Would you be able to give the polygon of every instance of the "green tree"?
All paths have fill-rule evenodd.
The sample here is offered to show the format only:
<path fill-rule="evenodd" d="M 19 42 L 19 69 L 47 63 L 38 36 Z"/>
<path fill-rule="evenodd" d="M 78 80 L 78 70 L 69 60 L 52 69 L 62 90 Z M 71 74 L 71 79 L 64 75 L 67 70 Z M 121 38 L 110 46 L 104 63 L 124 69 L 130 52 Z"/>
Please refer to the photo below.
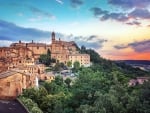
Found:
<path fill-rule="evenodd" d="M 68 67 L 72 67 L 72 62 L 70 61 L 68 61 L 67 64 Z"/>
<path fill-rule="evenodd" d="M 65 97 L 64 93 L 57 93 L 59 94 L 52 95 L 48 95 L 43 98 L 43 103 L 41 103 L 41 107 L 44 112 L 45 113 L 63 113 L 64 106 L 63 102 L 65 99 Z"/>
<path fill-rule="evenodd" d="M 47 54 L 51 59 L 51 53 L 49 49 L 47 50 Z"/>
<path fill-rule="evenodd" d="M 81 48 L 80 52 L 82 53 L 86 53 L 86 47 L 82 45 Z"/>
<path fill-rule="evenodd" d="M 76 60 L 73 64 L 73 71 L 76 72 L 78 71 L 80 67 L 80 63 L 77 61 Z"/>
<path fill-rule="evenodd" d="M 69 89 L 70 88 L 70 84 L 72 80 L 70 78 L 66 78 L 66 80 L 64 81 L 67 85 Z"/>
<path fill-rule="evenodd" d="M 46 54 L 42 54 L 41 56 L 40 54 L 39 62 L 46 65 L 47 66 L 49 66 L 51 62 L 51 61 L 50 57 Z"/>
<path fill-rule="evenodd" d="M 51 63 L 51 53 L 49 49 L 47 50 L 47 54 L 44 54 L 40 55 L 39 62 L 46 65 L 47 66 L 49 66 Z"/>
<path fill-rule="evenodd" d="M 59 71 L 63 70 L 64 66 L 65 67 L 64 63 L 60 63 L 58 61 L 53 68 L 53 71 L 57 72 L 61 72 Z"/>
<path fill-rule="evenodd" d="M 63 78 L 60 76 L 56 76 L 55 79 L 55 83 L 58 85 L 62 86 L 63 84 Z"/>

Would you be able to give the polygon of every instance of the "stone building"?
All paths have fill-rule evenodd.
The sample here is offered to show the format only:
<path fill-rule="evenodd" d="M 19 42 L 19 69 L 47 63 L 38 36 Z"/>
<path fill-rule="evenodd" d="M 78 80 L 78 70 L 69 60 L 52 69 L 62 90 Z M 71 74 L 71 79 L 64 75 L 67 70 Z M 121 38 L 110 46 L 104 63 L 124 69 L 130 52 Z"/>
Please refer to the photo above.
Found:
<path fill-rule="evenodd" d="M 30 75 L 23 73 L 15 71 L 9 70 L 7 71 L 6 71 L 2 73 L 0 73 L 0 99 L 13 99 L 15 98 L 22 93 L 23 89 L 29 88 L 30 87 L 34 87 L 35 85 L 35 77 L 34 75 Z"/>
<path fill-rule="evenodd" d="M 65 65 L 67 63 L 69 59 L 69 55 L 71 54 L 75 54 L 79 52 L 76 50 L 76 46 L 75 42 L 71 41 L 72 42 L 61 41 L 59 37 L 59 40 L 56 40 L 55 38 L 55 34 L 56 33 L 52 32 L 52 37 L 51 50 L 50 48 L 51 53 L 51 57 L 57 60 L 57 62 L 63 62 Z"/>
<path fill-rule="evenodd" d="M 90 56 L 86 54 L 79 54 L 79 52 L 77 50 L 76 43 L 73 41 L 68 42 L 66 41 L 62 41 L 59 37 L 59 40 L 56 39 L 55 34 L 56 33 L 52 32 L 51 39 L 51 44 L 37 43 L 35 43 L 32 39 L 32 42 L 28 43 L 26 43 L 19 41 L 19 43 L 13 43 L 9 46 L 11 47 L 6 47 L 0 48 L 0 58 L 5 57 L 6 59 L 6 57 L 10 58 L 11 62 L 18 63 L 19 60 L 19 63 L 21 59 L 26 58 L 33 58 L 37 61 L 41 54 L 47 54 L 47 51 L 50 50 L 51 54 L 51 58 L 57 59 L 56 60 L 57 62 L 61 62 L 65 64 L 71 59 L 68 57 L 72 55 L 72 57 L 77 56 L 78 56 L 79 59 L 75 59 L 81 63 L 81 65 L 87 65 L 87 61 L 89 65 L 90 63 Z M 81 57 L 85 58 L 86 55 L 88 59 L 86 62 L 82 62 L 80 58 Z"/>
<path fill-rule="evenodd" d="M 19 41 L 19 43 L 13 43 L 8 47 L 0 47 L 0 99 L 12 99 L 22 93 L 22 90 L 27 88 L 36 86 L 38 82 L 36 81 L 39 80 L 45 80 L 50 81 L 55 79 L 54 75 L 51 73 L 45 73 L 45 66 L 42 64 L 37 64 L 36 62 L 40 56 L 40 55 L 45 54 L 46 54 L 49 49 L 51 53 L 51 58 L 55 58 L 57 62 L 61 62 L 65 64 L 67 64 L 68 61 L 72 61 L 72 65 L 75 61 L 79 61 L 80 65 L 87 66 L 91 65 L 90 64 L 90 56 L 87 54 L 79 54 L 76 47 L 76 43 L 72 41 L 70 42 L 62 41 L 61 39 L 57 40 L 56 40 L 54 31 L 52 33 L 51 44 L 37 43 L 33 41 L 29 43 L 26 43 Z"/>

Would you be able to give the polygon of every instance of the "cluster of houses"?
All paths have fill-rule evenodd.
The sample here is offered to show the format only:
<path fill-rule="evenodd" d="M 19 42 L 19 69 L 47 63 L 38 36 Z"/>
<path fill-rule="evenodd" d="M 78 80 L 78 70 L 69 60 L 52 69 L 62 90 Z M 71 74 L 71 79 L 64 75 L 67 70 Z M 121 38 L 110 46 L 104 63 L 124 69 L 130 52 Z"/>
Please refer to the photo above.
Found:
<path fill-rule="evenodd" d="M 35 43 L 32 39 L 32 42 L 28 43 L 22 42 L 21 40 L 17 43 L 13 43 L 8 47 L 0 47 L 0 99 L 11 99 L 15 98 L 22 93 L 23 89 L 26 89 L 32 87 L 38 87 L 38 80 L 45 80 L 50 81 L 54 79 L 55 79 L 55 77 L 52 73 L 50 74 L 45 72 L 46 67 L 42 64 L 40 64 L 36 63 L 41 55 L 43 54 L 47 54 L 47 51 L 50 50 L 51 54 L 51 58 L 55 58 L 56 62 L 61 62 L 65 64 L 67 64 L 67 62 L 71 62 L 72 64 L 76 61 L 78 61 L 81 65 L 85 66 L 85 67 L 90 65 L 90 56 L 87 54 L 80 54 L 77 50 L 77 46 L 74 41 L 68 42 L 60 40 L 60 37 L 58 41 L 55 38 L 55 34 L 56 33 L 52 32 L 51 39 L 51 44 L 39 43 Z"/>

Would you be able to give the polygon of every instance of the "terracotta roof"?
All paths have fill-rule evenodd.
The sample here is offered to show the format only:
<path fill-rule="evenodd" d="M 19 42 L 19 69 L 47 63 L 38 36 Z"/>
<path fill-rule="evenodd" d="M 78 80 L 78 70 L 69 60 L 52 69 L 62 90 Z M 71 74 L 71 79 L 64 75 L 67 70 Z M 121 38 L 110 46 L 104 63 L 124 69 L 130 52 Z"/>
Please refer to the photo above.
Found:
<path fill-rule="evenodd" d="M 3 78 L 14 75 L 14 74 L 19 73 L 29 76 L 31 75 L 17 71 L 13 70 L 10 70 L 0 73 L 0 79 Z"/>
<path fill-rule="evenodd" d="M 1 73 L 0 74 L 0 78 L 3 78 L 16 74 L 17 72 L 9 70 Z"/>

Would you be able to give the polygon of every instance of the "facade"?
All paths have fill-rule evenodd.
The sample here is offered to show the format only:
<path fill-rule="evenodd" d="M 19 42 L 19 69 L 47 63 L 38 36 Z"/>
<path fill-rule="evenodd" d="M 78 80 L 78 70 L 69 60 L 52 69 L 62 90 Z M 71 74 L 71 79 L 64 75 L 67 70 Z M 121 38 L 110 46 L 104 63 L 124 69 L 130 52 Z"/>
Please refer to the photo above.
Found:
<path fill-rule="evenodd" d="M 47 51 L 50 50 L 51 54 L 51 58 L 57 59 L 56 60 L 57 62 L 61 62 L 65 64 L 67 64 L 68 61 L 73 60 L 73 63 L 75 60 L 80 62 L 80 64 L 84 66 L 88 66 L 90 63 L 90 56 L 87 54 L 79 54 L 79 52 L 77 50 L 76 43 L 73 41 L 68 42 L 64 41 L 62 41 L 59 37 L 59 40 L 56 40 L 54 31 L 53 33 L 52 31 L 51 40 L 51 44 L 37 43 L 36 43 L 32 40 L 33 41 L 29 43 L 25 43 L 20 41 L 17 43 L 13 43 L 9 46 L 11 47 L 1 47 L 0 50 L 0 58 L 8 59 L 7 60 L 7 62 L 14 62 L 12 64 L 14 67 L 19 64 L 22 64 L 21 61 L 26 58 L 33 58 L 37 61 L 41 54 L 47 54 Z M 77 55 L 77 59 L 76 57 Z M 83 57 L 83 61 L 82 59 Z M 11 63 L 7 63 L 9 64 Z"/>
<path fill-rule="evenodd" d="M 79 52 L 76 50 L 76 46 L 75 42 L 71 41 L 72 42 L 61 41 L 60 37 L 59 40 L 56 40 L 55 37 L 55 33 L 54 32 L 52 33 L 51 50 L 50 48 L 51 53 L 51 57 L 57 60 L 57 62 L 64 62 L 62 63 L 67 64 L 69 57 L 70 54 L 74 54 Z"/>
<path fill-rule="evenodd" d="M 14 71 L 10 70 L 7 71 L 0 74 L 0 99 L 13 99 L 17 97 L 18 95 L 22 93 L 23 89 L 29 88 L 30 87 L 34 87 L 35 85 L 35 76 L 31 75 L 27 75 L 27 74 Z"/>
<path fill-rule="evenodd" d="M 71 42 L 61 41 L 60 39 L 58 40 L 55 39 L 55 34 L 56 33 L 52 32 L 51 44 L 37 43 L 33 42 L 29 43 L 25 43 L 20 41 L 17 43 L 13 43 L 8 47 L 0 47 L 0 99 L 11 99 L 15 98 L 20 94 L 22 93 L 22 90 L 27 88 L 32 87 L 38 86 L 38 80 L 42 80 L 51 81 L 55 79 L 53 73 L 45 73 L 45 65 L 36 63 L 41 54 L 46 54 L 49 49 L 51 53 L 51 58 L 55 58 L 57 62 L 61 62 L 65 64 L 69 61 L 71 61 L 73 65 L 74 61 L 78 61 L 81 65 L 85 66 L 89 66 L 90 64 L 90 56 L 87 54 L 79 54 L 76 47 L 76 43 L 72 41 Z"/>
<path fill-rule="evenodd" d="M 78 61 L 80 63 L 80 67 L 81 66 L 89 67 L 90 65 L 90 56 L 87 54 L 73 54 L 69 55 L 69 61 L 71 61 L 73 66 L 74 62 Z"/>

